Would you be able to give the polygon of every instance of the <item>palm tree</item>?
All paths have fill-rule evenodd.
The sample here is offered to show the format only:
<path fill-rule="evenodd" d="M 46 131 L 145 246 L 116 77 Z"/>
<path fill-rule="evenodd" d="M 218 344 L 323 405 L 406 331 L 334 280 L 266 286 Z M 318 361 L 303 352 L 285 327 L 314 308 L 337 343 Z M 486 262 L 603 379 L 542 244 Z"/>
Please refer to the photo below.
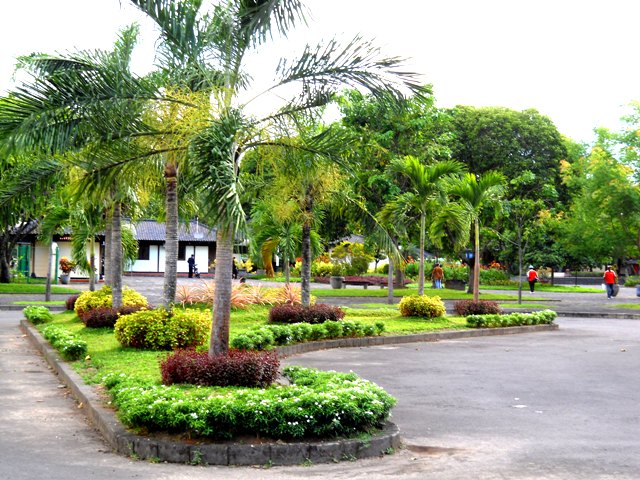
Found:
<path fill-rule="evenodd" d="M 454 174 L 460 173 L 463 169 L 463 165 L 457 161 L 443 160 L 427 165 L 423 164 L 419 159 L 413 156 L 404 156 L 406 157 L 392 161 L 389 168 L 390 172 L 406 180 L 408 191 L 400 194 L 385 206 L 386 213 L 385 218 L 405 218 L 408 211 L 416 212 L 419 216 L 420 250 L 420 256 L 418 290 L 419 295 L 424 295 L 424 266 L 425 260 L 424 256 L 427 227 L 427 216 L 446 202 L 443 180 Z"/>
<path fill-rule="evenodd" d="M 505 191 L 505 177 L 500 173 L 491 171 L 484 173 L 481 177 L 474 174 L 468 173 L 462 177 L 450 179 L 447 190 L 450 196 L 455 200 L 462 213 L 473 226 L 474 261 L 473 272 L 473 299 L 476 303 L 479 299 L 480 238 L 480 222 L 482 213 L 486 208 L 494 206 L 499 208 L 499 201 Z"/>
<path fill-rule="evenodd" d="M 248 60 L 259 58 L 249 55 L 263 47 L 273 34 L 285 35 L 297 23 L 305 19 L 301 0 L 229 0 L 217 2 L 211 12 L 202 11 L 202 2 L 166 0 L 131 0 L 157 24 L 161 36 L 159 57 L 165 66 L 160 82 L 137 78 L 119 63 L 102 55 L 80 55 L 69 58 L 41 58 L 38 66 L 50 74 L 43 83 L 37 82 L 15 94 L 12 108 L 0 113 L 0 137 L 7 131 L 13 132 L 13 140 L 64 150 L 73 146 L 91 144 L 102 156 L 93 171 L 100 172 L 100 181 L 112 185 L 117 176 L 130 175 L 135 178 L 133 165 L 138 169 L 141 160 L 172 153 L 180 155 L 189 150 L 189 164 L 194 180 L 192 188 L 201 188 L 208 208 L 205 214 L 217 228 L 216 298 L 210 350 L 212 354 L 225 353 L 228 348 L 233 242 L 235 233 L 244 228 L 245 217 L 239 195 L 242 189 L 238 176 L 241 159 L 246 151 L 261 144 L 273 144 L 270 138 L 271 128 L 278 123 L 293 131 L 292 115 L 312 110 L 329 102 L 333 94 L 345 86 L 362 87 L 380 97 L 400 99 L 405 91 L 420 91 L 415 75 L 401 71 L 402 59 L 382 57 L 372 44 L 357 37 L 344 47 L 334 40 L 317 47 L 307 46 L 298 59 L 281 61 L 275 69 L 276 81 L 272 87 L 251 96 L 252 78 L 246 70 Z M 177 130 L 173 128 L 158 128 L 157 112 L 173 105 L 189 107 L 194 116 L 180 115 L 185 121 L 175 136 L 180 140 L 162 141 Z M 267 94 L 284 100 L 281 108 L 257 117 L 248 112 L 252 99 Z M 295 147 L 319 154 L 332 144 L 330 135 L 322 133 Z M 210 115 L 207 125 L 201 123 L 202 111 Z M 204 110 L 202 98 L 210 101 Z M 190 94 L 201 93 L 194 101 Z M 139 116 L 140 108 L 149 115 Z M 64 66 L 66 75 L 58 75 Z"/>

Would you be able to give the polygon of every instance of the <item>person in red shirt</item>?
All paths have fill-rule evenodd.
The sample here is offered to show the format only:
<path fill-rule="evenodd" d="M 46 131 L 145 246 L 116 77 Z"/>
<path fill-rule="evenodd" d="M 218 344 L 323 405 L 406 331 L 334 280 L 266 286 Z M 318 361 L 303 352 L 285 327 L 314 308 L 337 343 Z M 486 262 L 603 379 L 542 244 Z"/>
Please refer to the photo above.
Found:
<path fill-rule="evenodd" d="M 538 280 L 538 275 L 536 271 L 533 266 L 534 265 L 530 265 L 527 273 L 527 277 L 529 284 L 531 293 L 534 293 L 535 288 L 535 284 Z"/>
<path fill-rule="evenodd" d="M 603 277 L 606 289 L 608 299 L 612 299 L 614 295 L 614 286 L 616 283 L 617 277 L 616 272 L 612 270 L 611 266 L 607 266 L 606 270 L 604 273 Z"/>

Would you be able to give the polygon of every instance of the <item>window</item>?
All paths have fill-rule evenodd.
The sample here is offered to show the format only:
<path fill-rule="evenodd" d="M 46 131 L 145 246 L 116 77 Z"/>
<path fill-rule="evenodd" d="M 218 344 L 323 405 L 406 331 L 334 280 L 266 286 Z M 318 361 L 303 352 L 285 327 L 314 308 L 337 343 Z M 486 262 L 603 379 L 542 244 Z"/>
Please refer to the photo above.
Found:
<path fill-rule="evenodd" d="M 184 261 L 186 258 L 186 245 L 184 244 L 179 244 L 178 253 L 178 260 L 180 261 Z"/>
<path fill-rule="evenodd" d="M 150 245 L 148 244 L 139 244 L 138 249 L 138 254 L 137 259 L 140 260 L 149 260 L 150 258 Z"/>

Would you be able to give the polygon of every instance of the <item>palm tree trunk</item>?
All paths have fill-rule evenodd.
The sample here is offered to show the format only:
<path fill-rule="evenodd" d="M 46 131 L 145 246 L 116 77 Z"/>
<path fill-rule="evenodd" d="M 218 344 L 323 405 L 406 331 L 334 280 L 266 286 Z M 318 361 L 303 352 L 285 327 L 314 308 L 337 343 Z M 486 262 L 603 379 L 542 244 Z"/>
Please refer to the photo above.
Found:
<path fill-rule="evenodd" d="M 163 298 L 163 304 L 166 308 L 175 301 L 177 278 L 178 244 L 178 206 L 177 183 L 177 168 L 176 163 L 168 160 L 165 169 L 166 195 L 166 226 L 165 249 L 165 264 Z"/>
<path fill-rule="evenodd" d="M 111 265 L 112 259 L 112 214 L 107 216 L 106 220 L 105 237 L 105 245 L 103 262 L 104 264 L 104 276 L 103 278 L 105 285 L 111 285 L 112 271 Z"/>
<path fill-rule="evenodd" d="M 474 260 L 473 283 L 473 298 L 474 302 L 479 302 L 479 275 L 480 271 L 479 238 L 479 222 L 477 218 L 474 223 Z"/>
<path fill-rule="evenodd" d="M 90 281 L 89 289 L 91 292 L 95 291 L 95 286 L 96 282 L 95 277 L 95 237 L 92 236 L 90 239 L 90 246 L 89 269 L 90 267 L 89 274 L 89 283 Z"/>
<path fill-rule="evenodd" d="M 301 253 L 302 257 L 301 272 L 301 302 L 303 306 L 308 307 L 310 306 L 311 297 L 310 286 L 311 262 L 311 224 L 306 220 L 302 228 L 302 234 Z"/>
<path fill-rule="evenodd" d="M 425 245 L 425 233 L 426 217 L 424 213 L 422 213 L 420 219 L 420 253 L 419 274 L 418 295 L 424 295 L 424 285 L 425 277 L 424 273 L 425 261 L 424 251 Z"/>
<path fill-rule="evenodd" d="M 209 348 L 209 356 L 213 356 L 227 354 L 229 349 L 229 338 L 232 283 L 233 241 L 234 233 L 232 228 L 218 228 L 216 242 L 216 259 L 215 292 L 211 336 Z"/>
<path fill-rule="evenodd" d="M 123 256 L 121 230 L 121 206 L 120 202 L 115 202 L 113 210 L 112 220 L 111 243 L 111 251 L 110 272 L 112 292 L 112 304 L 113 308 L 118 308 L 122 306 L 122 268 Z"/>
<path fill-rule="evenodd" d="M 52 237 L 49 237 L 48 242 L 48 254 L 47 256 L 48 260 L 48 264 L 46 280 L 45 291 L 45 301 L 51 301 L 51 284 L 52 272 L 51 274 L 53 257 L 52 246 Z"/>
<path fill-rule="evenodd" d="M 389 266 L 387 282 L 388 293 L 387 302 L 390 305 L 394 303 L 394 276 L 393 272 L 394 268 L 393 260 L 390 253 L 389 257 L 389 261 L 388 266 Z"/>
<path fill-rule="evenodd" d="M 287 253 L 284 253 L 283 257 L 284 265 L 284 269 L 285 283 L 288 285 L 290 282 L 290 272 L 289 257 Z"/>

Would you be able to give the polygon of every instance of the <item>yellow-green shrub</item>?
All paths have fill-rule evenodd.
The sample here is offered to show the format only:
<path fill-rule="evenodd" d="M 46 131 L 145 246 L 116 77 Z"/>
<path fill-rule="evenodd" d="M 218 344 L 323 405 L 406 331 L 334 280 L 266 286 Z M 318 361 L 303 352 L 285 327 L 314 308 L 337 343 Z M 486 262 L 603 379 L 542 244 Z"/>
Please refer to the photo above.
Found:
<path fill-rule="evenodd" d="M 99 308 L 112 308 L 112 292 L 110 286 L 106 285 L 99 290 L 92 292 L 89 291 L 81 293 L 75 302 L 74 309 L 75 313 L 81 318 L 90 311 Z M 122 291 L 122 300 L 123 306 L 147 306 L 147 298 L 130 288 L 125 286 Z"/>
<path fill-rule="evenodd" d="M 115 337 L 123 346 L 151 350 L 170 350 L 192 348 L 202 344 L 207 340 L 211 325 L 211 316 L 210 312 L 198 310 L 174 310 L 168 311 L 162 307 L 154 310 L 143 310 L 127 315 L 121 316 L 116 322 L 114 329 Z"/>
<path fill-rule="evenodd" d="M 430 318 L 434 318 L 444 316 L 446 312 L 445 305 L 439 296 L 430 297 L 423 295 L 421 296 L 414 295 L 403 297 L 399 304 L 399 309 L 402 316 L 417 316 Z"/>

